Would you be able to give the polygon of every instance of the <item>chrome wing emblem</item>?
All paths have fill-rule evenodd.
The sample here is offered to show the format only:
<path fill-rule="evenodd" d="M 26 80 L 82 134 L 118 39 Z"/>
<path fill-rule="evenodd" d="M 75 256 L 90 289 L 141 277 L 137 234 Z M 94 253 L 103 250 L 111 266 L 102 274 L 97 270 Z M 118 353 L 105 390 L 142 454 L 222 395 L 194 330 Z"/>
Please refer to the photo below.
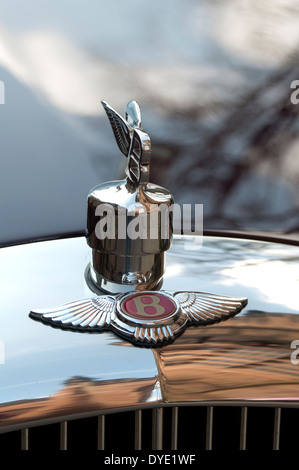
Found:
<path fill-rule="evenodd" d="M 174 340 L 176 336 L 182 333 L 188 325 L 204 326 L 225 320 L 239 313 L 247 304 L 247 298 L 234 298 L 199 292 L 180 291 L 176 292 L 156 291 L 148 291 L 138 292 L 134 291 L 128 294 L 104 295 L 94 298 L 76 301 L 54 308 L 39 310 L 32 310 L 29 315 L 34 319 L 40 320 L 53 326 L 81 331 L 98 331 L 111 330 L 118 335 L 133 342 L 138 345 L 158 346 Z"/>
<path fill-rule="evenodd" d="M 140 108 L 136 101 L 130 101 L 126 107 L 125 115 L 125 119 L 121 116 L 108 104 L 104 101 L 101 101 L 108 117 L 118 146 L 120 150 L 128 159 L 126 173 L 131 182 L 137 185 L 140 184 L 147 183 L 149 178 L 149 167 L 151 151 L 151 144 L 149 136 L 141 127 L 141 115 Z"/>

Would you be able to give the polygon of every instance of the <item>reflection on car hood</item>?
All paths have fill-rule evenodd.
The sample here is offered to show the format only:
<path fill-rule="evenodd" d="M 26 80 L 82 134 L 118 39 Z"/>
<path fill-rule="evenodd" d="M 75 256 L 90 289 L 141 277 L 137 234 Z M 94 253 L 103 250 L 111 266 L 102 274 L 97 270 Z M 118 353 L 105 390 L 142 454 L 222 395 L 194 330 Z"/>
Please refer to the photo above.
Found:
<path fill-rule="evenodd" d="M 298 366 L 291 363 L 291 342 L 299 338 L 299 315 L 296 299 L 299 282 L 297 272 L 299 247 L 257 241 L 215 237 L 197 238 L 176 238 L 172 248 L 167 254 L 167 269 L 162 290 L 195 290 L 224 295 L 248 297 L 248 306 L 237 316 L 217 325 L 187 329 L 173 344 L 154 349 L 136 347 L 108 332 L 93 334 L 64 331 L 33 321 L 28 314 L 31 309 L 63 304 L 77 299 L 95 296 L 85 284 L 84 272 L 89 260 L 90 251 L 83 237 L 60 240 L 47 241 L 6 248 L 0 250 L 1 320 L 0 341 L 2 348 L 0 395 L 0 428 L 7 429 L 38 421 L 49 421 L 64 417 L 104 412 L 114 409 L 126 409 L 158 403 L 199 401 L 241 401 L 256 400 L 293 401 L 299 399 L 298 378 Z"/>

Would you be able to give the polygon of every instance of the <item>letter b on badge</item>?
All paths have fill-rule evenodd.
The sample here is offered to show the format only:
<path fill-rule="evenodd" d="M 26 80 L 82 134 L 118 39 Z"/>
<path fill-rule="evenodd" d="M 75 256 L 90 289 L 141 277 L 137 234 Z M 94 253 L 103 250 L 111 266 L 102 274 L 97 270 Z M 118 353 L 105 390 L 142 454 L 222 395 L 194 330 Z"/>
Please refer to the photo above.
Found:
<path fill-rule="evenodd" d="M 136 296 L 136 297 L 132 299 L 135 304 L 138 313 L 143 316 L 160 316 L 164 314 L 165 312 L 165 308 L 161 305 L 160 304 L 160 300 L 158 296 L 147 294 L 140 296 Z"/>

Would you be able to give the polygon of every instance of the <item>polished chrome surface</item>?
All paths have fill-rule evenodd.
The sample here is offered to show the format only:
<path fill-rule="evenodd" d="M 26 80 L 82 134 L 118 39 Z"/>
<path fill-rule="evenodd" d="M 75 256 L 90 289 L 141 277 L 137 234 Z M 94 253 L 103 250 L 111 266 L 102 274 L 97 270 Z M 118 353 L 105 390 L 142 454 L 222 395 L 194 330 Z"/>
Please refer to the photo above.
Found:
<path fill-rule="evenodd" d="M 189 323 L 194 325 L 198 324 L 204 326 L 225 320 L 239 313 L 248 303 L 248 299 L 244 298 L 238 298 L 221 296 L 213 294 L 200 292 L 181 291 L 173 294 L 175 299 L 179 302 L 183 313 L 188 319 Z"/>
<path fill-rule="evenodd" d="M 150 142 L 148 135 L 140 128 L 141 124 L 140 109 L 136 102 L 132 101 L 126 106 L 126 121 L 106 103 L 102 102 L 111 124 L 119 148 L 128 158 L 127 173 L 127 179 L 104 183 L 92 189 L 88 197 L 87 206 L 87 228 L 86 233 L 87 241 L 92 250 L 90 267 L 86 273 L 87 281 L 94 292 L 99 293 L 109 293 L 128 292 L 132 290 L 155 290 L 159 288 L 165 271 L 165 251 L 169 249 L 172 243 L 173 223 L 173 197 L 167 190 L 148 181 L 149 174 Z"/>
<path fill-rule="evenodd" d="M 138 345 L 144 345 L 155 346 L 172 341 L 183 332 L 188 324 L 204 326 L 225 320 L 239 313 L 247 304 L 247 299 L 220 296 L 206 293 L 183 291 L 178 292 L 148 291 L 137 293 L 133 291 L 129 294 L 103 295 L 96 298 L 84 299 L 72 302 L 65 305 L 39 310 L 31 310 L 30 315 L 33 319 L 40 320 L 53 326 L 81 331 L 102 331 L 109 328 L 118 335 L 128 339 Z"/>
<path fill-rule="evenodd" d="M 59 325 L 66 328 L 80 329 L 84 331 L 89 331 L 93 329 L 101 331 L 110 326 L 111 322 L 111 318 L 115 310 L 116 299 L 111 296 L 102 296 L 97 298 L 85 299 L 69 303 L 65 305 L 36 311 L 32 310 L 30 313 L 31 317 L 41 319 L 46 322 L 53 323 L 53 325 Z"/>
<path fill-rule="evenodd" d="M 34 243 L 0 250 L 1 325 L 0 340 L 4 346 L 5 360 L 0 365 L 0 427 L 1 431 L 83 416 L 104 414 L 112 410 L 128 409 L 185 404 L 196 405 L 237 404 L 244 406 L 270 404 L 278 408 L 299 406 L 298 366 L 291 364 L 291 342 L 299 338 L 298 277 L 299 247 L 257 241 L 206 237 L 201 244 L 197 239 L 176 238 L 172 247 L 167 254 L 167 267 L 162 288 L 167 291 L 191 290 L 212 291 L 224 296 L 231 294 L 249 297 L 249 304 L 240 314 L 224 322 L 203 328 L 190 327 L 171 344 L 156 349 L 137 348 L 109 332 L 98 334 L 83 334 L 48 327 L 29 318 L 28 313 L 33 306 L 58 305 L 70 302 L 75 298 L 92 298 L 93 294 L 85 283 L 84 271 L 89 261 L 89 249 L 83 237 L 79 238 Z"/>
<path fill-rule="evenodd" d="M 76 295 L 80 297 L 89 297 L 93 295 L 85 283 L 84 273 L 89 257 L 89 250 L 84 237 L 47 242 L 42 242 L 0 250 L 1 326 L 0 340 L 4 343 L 5 355 L 4 364 L 0 364 L 0 426 L 18 426 L 21 422 L 33 423 L 37 420 L 48 422 L 62 417 L 86 414 L 100 409 L 104 411 L 115 406 L 126 407 L 134 406 L 138 403 L 146 405 L 160 400 L 157 388 L 157 368 L 151 352 L 141 348 L 136 358 L 135 349 L 110 332 L 106 332 L 100 335 L 75 333 L 54 328 L 47 328 L 39 322 L 35 322 L 27 316 L 33 301 L 35 305 L 50 305 L 66 303 Z M 46 273 L 41 266 L 47 266 Z"/>

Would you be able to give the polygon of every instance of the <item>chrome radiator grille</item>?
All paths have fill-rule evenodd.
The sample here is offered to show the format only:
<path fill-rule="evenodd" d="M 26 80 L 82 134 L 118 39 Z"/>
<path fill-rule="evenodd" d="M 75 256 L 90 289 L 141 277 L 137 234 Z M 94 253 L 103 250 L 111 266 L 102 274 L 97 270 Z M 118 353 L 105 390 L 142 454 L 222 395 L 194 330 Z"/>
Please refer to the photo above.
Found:
<path fill-rule="evenodd" d="M 197 406 L 181 405 L 179 406 L 164 406 L 160 408 L 147 408 L 138 410 L 126 411 L 55 423 L 0 434 L 0 449 L 45 450 L 72 450 L 76 449 L 125 451 L 134 450 L 168 450 L 189 451 L 222 449 L 231 450 L 272 450 L 290 450 L 296 446 L 296 435 L 294 431 L 299 421 L 299 408 L 268 406 L 223 406 L 219 405 L 207 406 Z"/>

